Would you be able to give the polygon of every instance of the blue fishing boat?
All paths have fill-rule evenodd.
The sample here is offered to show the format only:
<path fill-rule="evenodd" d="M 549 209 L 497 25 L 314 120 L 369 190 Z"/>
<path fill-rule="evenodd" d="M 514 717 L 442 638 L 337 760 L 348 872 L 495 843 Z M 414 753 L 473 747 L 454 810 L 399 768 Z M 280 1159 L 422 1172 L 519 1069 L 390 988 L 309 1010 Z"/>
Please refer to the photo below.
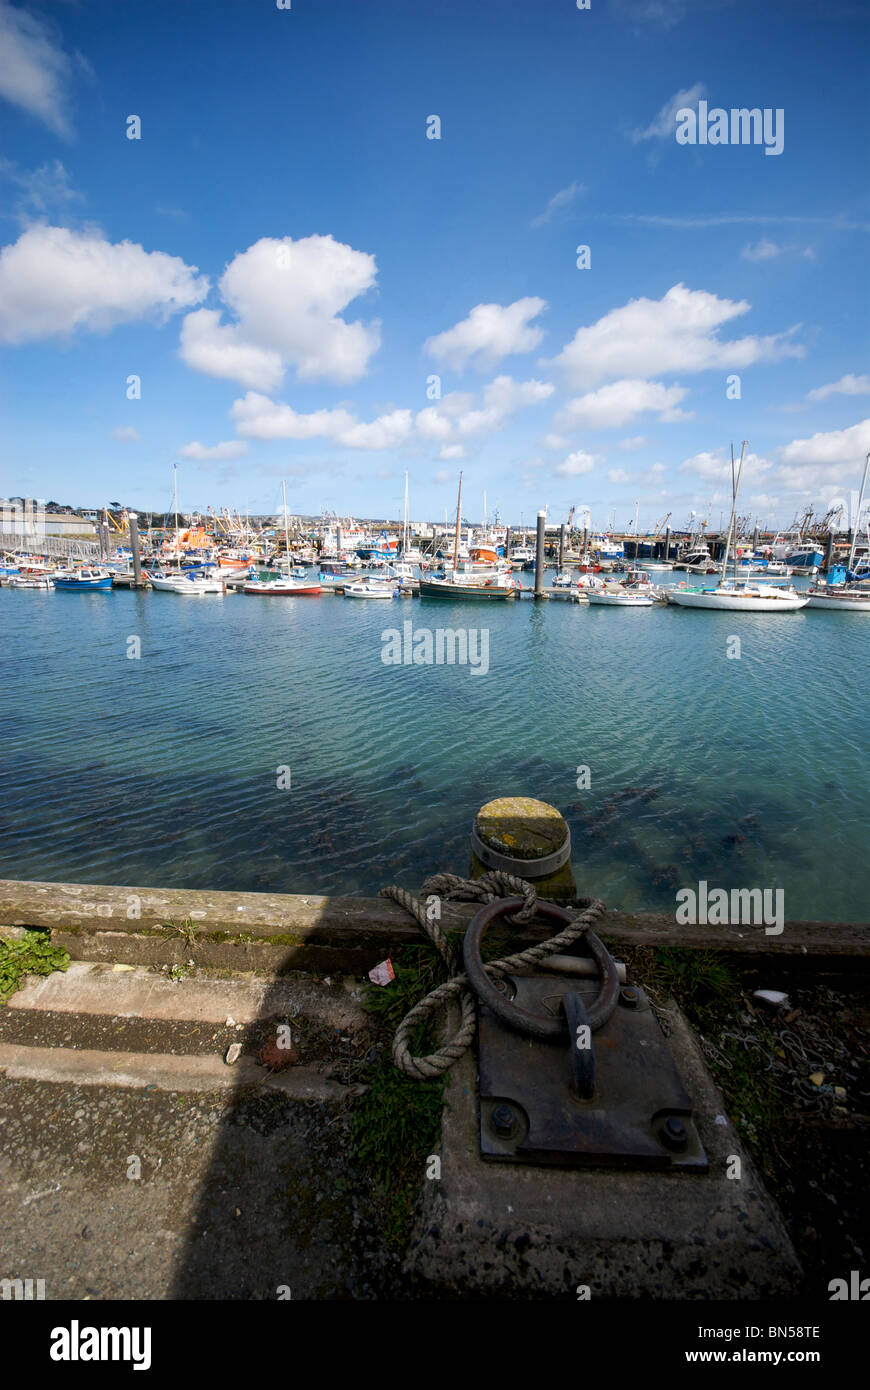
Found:
<path fill-rule="evenodd" d="M 58 572 L 54 577 L 54 586 L 57 591 L 64 590 L 81 592 L 102 591 L 109 591 L 112 586 L 112 575 L 110 571 L 99 568 L 84 568 L 76 571 Z"/>

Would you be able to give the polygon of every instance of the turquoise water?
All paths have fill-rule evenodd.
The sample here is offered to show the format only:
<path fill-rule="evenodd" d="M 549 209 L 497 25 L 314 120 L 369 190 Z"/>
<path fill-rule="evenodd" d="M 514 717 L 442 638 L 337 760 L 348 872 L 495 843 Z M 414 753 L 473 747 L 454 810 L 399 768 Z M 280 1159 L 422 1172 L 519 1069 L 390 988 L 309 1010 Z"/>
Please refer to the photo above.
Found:
<path fill-rule="evenodd" d="M 678 610 L 618 610 L 559 602 L 476 605 L 427 600 L 256 599 L 240 595 L 197 599 L 124 591 L 89 595 L 1 590 L 0 595 L 0 876 L 11 878 L 368 895 L 395 879 L 411 887 L 435 869 L 467 870 L 467 834 L 476 809 L 494 795 L 531 794 L 556 804 L 570 821 L 578 889 L 624 908 L 673 910 L 676 887 L 706 879 L 711 886 L 783 888 L 787 918 L 870 920 L 867 777 L 870 717 L 866 692 L 870 623 L 859 614 L 744 615 Z M 469 666 L 386 666 L 381 632 L 409 620 L 415 628 L 465 627 L 489 630 L 489 672 L 474 676 Z M 590 767 L 591 789 L 576 788 L 580 765 Z M 742 638 L 741 658 L 725 655 L 731 635 Z M 278 789 L 278 767 L 290 767 L 290 789 Z M 127 658 L 129 637 L 141 639 L 141 658 Z"/>

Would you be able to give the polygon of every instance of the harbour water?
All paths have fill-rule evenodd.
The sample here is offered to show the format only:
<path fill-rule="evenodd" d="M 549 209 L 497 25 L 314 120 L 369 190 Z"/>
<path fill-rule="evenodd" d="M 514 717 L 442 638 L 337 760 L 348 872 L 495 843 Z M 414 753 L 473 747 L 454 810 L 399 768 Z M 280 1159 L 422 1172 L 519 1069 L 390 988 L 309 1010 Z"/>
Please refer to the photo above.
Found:
<path fill-rule="evenodd" d="M 239 595 L 189 600 L 135 590 L 71 595 L 0 590 L 0 876 L 20 879 L 365 895 L 396 879 L 412 888 L 436 868 L 466 872 L 468 831 L 475 811 L 493 795 L 535 795 L 560 807 L 570 824 L 578 889 L 624 909 L 671 911 L 680 885 L 783 888 L 786 918 L 865 920 L 869 887 L 867 774 L 870 716 L 866 695 L 870 626 L 861 616 L 808 611 L 782 616 L 590 607 L 562 602 L 476 605 L 413 599 L 371 604 L 338 598 L 257 600 Z M 384 665 L 382 632 L 409 622 L 420 628 L 488 629 L 488 672 L 461 665 Z M 591 787 L 578 790 L 578 768 L 588 767 Z M 734 635 L 741 637 L 741 656 L 728 657 Z"/>

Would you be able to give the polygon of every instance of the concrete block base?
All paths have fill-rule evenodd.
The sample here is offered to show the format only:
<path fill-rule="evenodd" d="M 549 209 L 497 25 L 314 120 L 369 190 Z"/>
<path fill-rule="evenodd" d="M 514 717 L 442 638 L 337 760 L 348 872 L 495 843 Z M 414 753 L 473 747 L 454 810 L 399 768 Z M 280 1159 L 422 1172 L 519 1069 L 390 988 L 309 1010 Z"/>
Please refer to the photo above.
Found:
<path fill-rule="evenodd" d="M 490 1295 L 541 1298 L 759 1299 L 800 1295 L 802 1272 L 781 1217 L 724 1112 L 723 1102 L 685 1020 L 674 1007 L 669 1017 L 671 1051 L 694 1108 L 700 1136 L 710 1162 L 709 1174 L 554 1169 L 488 1162 L 479 1157 L 476 1059 L 470 1051 L 451 1071 L 442 1130 L 441 1177 L 426 1182 L 422 1208 L 406 1261 L 406 1273 L 425 1279 L 448 1296 Z"/>

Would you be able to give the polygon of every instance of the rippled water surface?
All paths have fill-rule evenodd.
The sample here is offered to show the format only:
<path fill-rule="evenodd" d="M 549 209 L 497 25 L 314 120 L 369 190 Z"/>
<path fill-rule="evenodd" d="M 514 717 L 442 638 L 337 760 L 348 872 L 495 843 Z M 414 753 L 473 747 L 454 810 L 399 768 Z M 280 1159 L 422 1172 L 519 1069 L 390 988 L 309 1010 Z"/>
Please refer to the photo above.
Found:
<path fill-rule="evenodd" d="M 412 887 L 437 867 L 466 872 L 468 828 L 478 807 L 495 795 L 532 794 L 558 805 L 571 824 L 577 885 L 619 907 L 673 909 L 675 888 L 705 878 L 712 886 L 783 887 L 786 917 L 870 920 L 867 680 L 870 622 L 859 614 L 738 615 L 672 609 L 618 610 L 557 602 L 480 605 L 413 600 L 364 602 L 333 597 L 265 601 L 239 595 L 193 599 L 153 593 L 69 594 L 0 590 L 0 875 L 11 878 L 367 895 L 396 878 Z M 487 627 L 490 672 L 474 676 L 468 666 L 386 666 L 381 632 L 409 621 L 417 628 Z M 576 789 L 580 764 L 591 768 L 591 790 Z M 742 657 L 727 659 L 728 637 L 741 637 Z M 278 767 L 290 767 L 291 789 L 277 789 Z M 141 658 L 127 658 L 129 637 L 141 638 Z"/>

